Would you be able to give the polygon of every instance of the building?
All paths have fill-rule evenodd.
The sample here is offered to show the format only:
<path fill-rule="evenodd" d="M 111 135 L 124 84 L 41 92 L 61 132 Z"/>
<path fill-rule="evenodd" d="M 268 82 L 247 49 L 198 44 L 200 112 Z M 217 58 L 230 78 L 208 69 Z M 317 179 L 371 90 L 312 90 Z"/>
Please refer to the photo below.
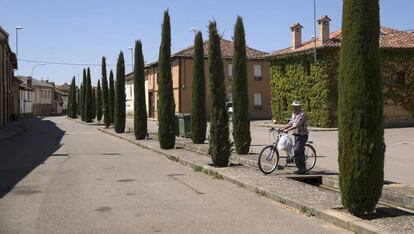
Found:
<path fill-rule="evenodd" d="M 11 50 L 8 41 L 9 34 L 0 26 L 0 127 L 2 127 L 9 123 L 12 120 L 13 110 L 15 106 L 13 104 L 13 96 L 14 92 L 13 89 L 13 85 L 14 69 L 17 69 L 17 60 L 15 54 Z"/>
<path fill-rule="evenodd" d="M 57 89 L 55 89 L 55 90 L 54 109 L 56 110 L 55 114 L 59 115 L 66 114 L 67 112 L 68 102 L 68 98 L 69 94 L 66 92 L 61 91 Z"/>
<path fill-rule="evenodd" d="M 126 109 L 127 115 L 131 115 L 130 116 L 134 115 L 134 74 L 131 72 L 126 75 L 125 91 L 126 97 Z M 149 104 L 148 99 L 148 81 L 146 78 L 145 83 L 145 92 L 146 102 L 146 106 L 147 114 L 149 110 L 148 108 Z M 147 78 L 147 77 L 148 76 L 144 77 Z"/>
<path fill-rule="evenodd" d="M 32 79 L 26 79 L 22 80 L 19 78 L 21 81 L 20 88 L 20 105 L 19 118 L 24 118 L 33 116 L 32 108 L 33 94 L 34 91 L 32 87 Z"/>
<path fill-rule="evenodd" d="M 287 48 L 273 52 L 266 56 L 271 61 L 272 113 L 273 119 L 279 123 L 284 123 L 286 118 L 290 117 L 291 113 L 290 104 L 294 99 L 299 99 L 307 113 L 310 125 L 322 127 L 337 127 L 337 112 L 339 65 L 342 30 L 331 32 L 329 28 L 331 19 L 325 15 L 318 20 L 318 34 L 317 38 L 302 42 L 302 26 L 298 23 L 290 27 L 292 35 L 292 45 Z M 414 33 L 389 28 L 381 26 L 380 31 L 381 77 L 383 86 L 384 102 L 384 124 L 390 126 L 407 126 L 414 125 Z"/>
<path fill-rule="evenodd" d="M 20 80 L 27 84 L 27 79 L 31 79 L 32 83 L 32 87 L 34 91 L 33 96 L 32 106 L 33 116 L 48 116 L 56 114 L 55 88 L 55 84 L 47 80 L 45 81 L 23 76 L 19 76 Z"/>
<path fill-rule="evenodd" d="M 12 91 L 12 107 L 13 105 L 12 114 L 12 120 L 17 120 L 19 116 L 20 108 L 20 86 L 22 82 L 22 81 L 17 78 L 18 77 L 13 77 L 12 86 L 13 86 Z"/>
<path fill-rule="evenodd" d="M 66 83 L 63 83 L 65 84 L 56 87 L 55 90 L 55 106 L 56 114 L 58 115 L 65 114 L 67 113 L 68 101 L 69 91 L 70 87 L 71 86 Z"/>
<path fill-rule="evenodd" d="M 264 58 L 267 53 L 252 48 L 246 47 L 247 60 L 249 109 L 251 119 L 270 119 L 271 115 L 271 109 L 270 105 L 271 99 L 269 82 L 270 80 L 270 62 Z M 171 56 L 171 66 L 172 72 L 174 100 L 175 104 L 175 111 L 181 113 L 191 113 L 192 99 L 193 54 L 195 48 L 191 46 L 176 53 Z M 148 104 L 148 115 L 153 118 L 157 117 L 158 83 L 158 61 L 145 66 L 145 71 L 148 88 L 147 100 Z M 232 101 L 232 68 L 233 42 L 225 39 L 221 39 L 221 49 L 223 60 L 225 76 L 225 82 L 227 98 L 228 103 Z M 203 43 L 204 49 L 205 64 L 206 96 L 206 114 L 208 118 L 211 107 L 209 94 L 208 69 L 208 40 Z"/>

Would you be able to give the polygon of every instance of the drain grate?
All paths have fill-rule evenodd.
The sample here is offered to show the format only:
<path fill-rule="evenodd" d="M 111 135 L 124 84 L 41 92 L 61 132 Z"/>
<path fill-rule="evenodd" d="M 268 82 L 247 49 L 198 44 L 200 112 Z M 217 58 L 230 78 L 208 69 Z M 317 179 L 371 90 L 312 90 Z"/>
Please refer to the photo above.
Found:
<path fill-rule="evenodd" d="M 303 176 L 291 176 L 285 177 L 291 179 L 304 183 L 315 186 L 320 186 L 322 183 L 322 176 L 318 175 L 314 176 L 315 175 L 307 175 Z"/>
<path fill-rule="evenodd" d="M 119 153 L 103 153 L 100 155 L 108 155 L 106 156 L 115 155 L 122 155 Z"/>
<path fill-rule="evenodd" d="M 55 154 L 50 155 L 52 156 L 69 156 L 69 154 L 65 153 L 59 153 Z"/>

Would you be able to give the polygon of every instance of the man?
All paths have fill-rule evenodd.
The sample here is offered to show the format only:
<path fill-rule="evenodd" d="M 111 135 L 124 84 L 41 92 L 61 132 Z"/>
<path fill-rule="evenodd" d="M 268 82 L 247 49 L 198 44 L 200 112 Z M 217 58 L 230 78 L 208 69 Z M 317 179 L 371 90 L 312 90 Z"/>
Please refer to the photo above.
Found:
<path fill-rule="evenodd" d="M 295 140 L 294 151 L 295 163 L 298 169 L 298 170 L 293 173 L 301 175 L 306 173 L 305 155 L 304 152 L 306 143 L 308 139 L 308 135 L 309 133 L 307 127 L 307 118 L 303 110 L 302 110 L 300 102 L 295 100 L 292 104 L 293 108 L 293 113 L 291 118 L 288 124 L 283 128 L 281 130 L 286 133 L 293 130 L 294 131 L 293 136 L 294 134 Z"/>

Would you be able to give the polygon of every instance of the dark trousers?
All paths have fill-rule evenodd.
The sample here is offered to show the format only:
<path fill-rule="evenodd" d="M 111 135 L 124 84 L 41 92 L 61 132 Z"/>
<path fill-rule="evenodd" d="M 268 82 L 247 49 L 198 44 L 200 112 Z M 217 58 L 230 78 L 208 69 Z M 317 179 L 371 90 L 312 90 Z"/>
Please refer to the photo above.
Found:
<path fill-rule="evenodd" d="M 295 159 L 295 163 L 298 169 L 301 170 L 306 170 L 305 157 L 304 151 L 305 149 L 305 145 L 308 139 L 308 135 L 293 135 L 295 136 L 294 155 Z"/>

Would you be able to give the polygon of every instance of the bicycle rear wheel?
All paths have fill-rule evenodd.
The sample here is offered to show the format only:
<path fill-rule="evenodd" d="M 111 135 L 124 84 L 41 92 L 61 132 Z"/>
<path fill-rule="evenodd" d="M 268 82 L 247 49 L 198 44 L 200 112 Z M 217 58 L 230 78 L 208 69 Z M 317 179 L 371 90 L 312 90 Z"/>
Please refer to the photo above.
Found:
<path fill-rule="evenodd" d="M 277 168 L 279 159 L 279 154 L 277 150 L 273 145 L 270 145 L 263 148 L 259 155 L 258 162 L 259 169 L 265 174 L 269 174 L 271 173 Z"/>
<path fill-rule="evenodd" d="M 305 159 L 306 167 L 307 171 L 310 171 L 315 166 L 316 162 L 316 151 L 312 145 L 306 144 L 305 147 Z"/>

